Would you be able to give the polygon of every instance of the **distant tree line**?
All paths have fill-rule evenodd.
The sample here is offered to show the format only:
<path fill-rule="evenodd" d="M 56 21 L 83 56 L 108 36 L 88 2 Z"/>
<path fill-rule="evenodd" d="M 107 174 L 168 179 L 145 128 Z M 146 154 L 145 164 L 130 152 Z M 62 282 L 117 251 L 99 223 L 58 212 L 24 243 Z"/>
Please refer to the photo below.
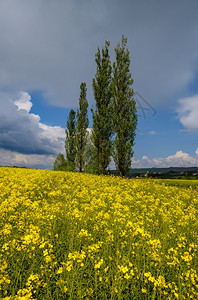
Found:
<path fill-rule="evenodd" d="M 127 38 L 123 36 L 120 44 L 119 42 L 115 49 L 115 62 L 111 64 L 109 52 L 110 42 L 106 41 L 104 47 L 100 50 L 99 46 L 95 56 L 96 68 L 96 73 L 92 83 L 93 93 L 95 101 L 95 106 L 91 108 L 93 123 L 92 129 L 88 129 L 89 122 L 88 117 L 88 104 L 86 96 L 87 90 L 85 81 L 81 83 L 80 88 L 79 106 L 76 113 L 72 108 L 67 119 L 66 138 L 65 142 L 66 160 L 63 154 L 59 153 L 54 163 L 54 170 L 83 171 L 98 174 L 107 174 L 109 164 L 113 158 L 118 173 L 121 177 L 127 175 L 130 169 L 133 155 L 133 148 L 137 123 L 137 116 L 136 103 L 133 97 L 134 93 L 131 87 L 133 80 L 130 71 L 130 58 L 129 51 L 127 47 Z"/>

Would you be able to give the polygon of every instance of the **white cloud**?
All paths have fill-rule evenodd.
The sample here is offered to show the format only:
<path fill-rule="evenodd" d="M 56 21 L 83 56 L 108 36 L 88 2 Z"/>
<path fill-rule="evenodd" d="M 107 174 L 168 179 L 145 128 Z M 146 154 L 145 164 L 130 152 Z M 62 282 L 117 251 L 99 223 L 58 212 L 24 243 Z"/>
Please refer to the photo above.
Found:
<path fill-rule="evenodd" d="M 147 156 L 143 156 L 142 159 L 144 160 L 148 160 L 148 157 Z"/>
<path fill-rule="evenodd" d="M 155 131 L 153 130 L 148 133 L 151 135 L 155 135 L 159 134 Z"/>
<path fill-rule="evenodd" d="M 31 109 L 32 105 L 31 100 L 31 96 L 26 92 L 20 92 L 20 94 L 19 99 L 15 100 L 14 103 L 18 108 L 18 110 L 24 109 L 25 110 L 29 113 Z"/>
<path fill-rule="evenodd" d="M 178 100 L 179 106 L 177 109 L 178 117 L 180 121 L 185 128 L 186 130 L 193 131 L 198 131 L 198 94 L 191 97 L 189 97 Z"/>
<path fill-rule="evenodd" d="M 136 160 L 135 158 L 132 162 L 132 168 L 143 168 L 162 167 L 164 168 L 169 167 L 185 167 L 198 166 L 198 147 L 195 152 L 196 156 L 191 156 L 187 153 L 186 153 L 181 150 L 178 151 L 173 155 L 163 158 L 148 158 L 147 156 L 143 156 L 142 159 Z"/>
<path fill-rule="evenodd" d="M 59 126 L 49 126 L 42 123 L 39 123 L 39 128 L 41 129 L 41 133 L 40 134 L 43 139 L 48 138 L 53 141 L 56 141 L 57 143 L 61 141 L 63 142 L 65 139 L 65 129 L 64 129 Z"/>
<path fill-rule="evenodd" d="M 191 156 L 187 153 L 185 153 L 181 150 L 175 153 L 175 155 L 169 156 L 166 159 L 167 164 L 169 164 L 171 166 L 182 166 L 186 167 L 193 166 L 197 166 L 198 164 L 198 157 L 196 156 Z"/>

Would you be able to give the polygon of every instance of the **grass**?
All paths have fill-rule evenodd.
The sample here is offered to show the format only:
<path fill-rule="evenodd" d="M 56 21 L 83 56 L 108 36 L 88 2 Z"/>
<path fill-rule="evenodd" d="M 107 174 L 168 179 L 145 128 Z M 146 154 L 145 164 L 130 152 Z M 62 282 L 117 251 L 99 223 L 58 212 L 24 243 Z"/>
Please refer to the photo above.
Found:
<path fill-rule="evenodd" d="M 197 189 L 198 187 L 198 180 L 191 180 L 175 179 L 156 179 L 156 182 L 159 184 L 165 184 L 167 186 L 173 186 L 185 188 L 193 188 Z"/>

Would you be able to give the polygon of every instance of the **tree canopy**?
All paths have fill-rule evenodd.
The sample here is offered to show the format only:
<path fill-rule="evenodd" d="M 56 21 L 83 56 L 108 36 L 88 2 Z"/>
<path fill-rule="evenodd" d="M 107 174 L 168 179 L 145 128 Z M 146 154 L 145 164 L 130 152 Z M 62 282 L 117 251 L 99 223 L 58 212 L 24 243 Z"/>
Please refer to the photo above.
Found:
<path fill-rule="evenodd" d="M 72 108 L 67 119 L 66 140 L 65 142 L 66 158 L 65 162 L 63 154 L 58 155 L 54 164 L 54 169 L 61 169 L 61 165 L 67 166 L 66 169 L 73 171 L 79 170 L 80 172 L 85 171 L 100 174 L 107 174 L 109 165 L 113 158 L 119 176 L 126 176 L 131 168 L 132 158 L 134 153 L 133 148 L 136 134 L 137 120 L 137 116 L 136 103 L 133 97 L 134 93 L 132 87 L 133 81 L 130 69 L 130 55 L 127 46 L 127 38 L 123 35 L 120 43 L 118 43 L 115 49 L 115 62 L 111 63 L 109 51 L 110 42 L 105 40 L 105 46 L 100 50 L 99 46 L 95 55 L 96 73 L 92 81 L 92 86 L 95 103 L 92 110 L 93 127 L 88 130 L 89 121 L 88 116 L 88 102 L 86 96 L 87 90 L 86 83 L 82 82 L 80 86 L 80 91 L 79 106 L 76 113 Z"/>

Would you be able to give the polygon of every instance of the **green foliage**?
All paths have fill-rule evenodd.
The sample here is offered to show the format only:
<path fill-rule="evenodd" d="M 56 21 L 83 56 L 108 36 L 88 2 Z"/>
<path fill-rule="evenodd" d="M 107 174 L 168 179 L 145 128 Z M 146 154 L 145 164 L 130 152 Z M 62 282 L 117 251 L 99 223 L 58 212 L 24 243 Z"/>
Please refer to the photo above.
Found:
<path fill-rule="evenodd" d="M 126 37 L 122 36 L 121 46 L 120 42 L 115 49 L 116 59 L 113 65 L 113 116 L 115 136 L 114 145 L 114 150 L 113 155 L 117 170 L 120 176 L 125 176 L 129 172 L 131 165 L 131 161 L 133 156 L 133 152 L 132 147 L 134 144 L 135 132 L 137 124 L 137 118 L 136 103 L 134 99 L 132 98 L 134 93 L 131 87 L 133 80 L 131 76 L 130 69 L 130 60 L 129 51 L 126 47 L 127 41 Z"/>
<path fill-rule="evenodd" d="M 76 115 L 75 111 L 72 109 L 71 108 L 67 122 L 66 137 L 65 146 L 66 154 L 66 158 L 67 166 L 68 170 L 73 171 L 76 169 L 76 163 L 75 165 L 76 155 L 76 138 L 75 140 L 76 132 L 76 120 L 75 122 Z"/>
<path fill-rule="evenodd" d="M 122 35 L 122 40 L 115 49 L 116 60 L 113 64 L 113 77 L 112 74 L 112 69 L 109 52 L 110 42 L 106 41 L 101 51 L 99 47 L 95 56 L 96 68 L 96 73 L 93 79 L 92 85 L 95 102 L 95 106 L 92 110 L 93 126 L 92 132 L 88 134 L 88 118 L 87 114 L 88 104 L 86 97 L 87 88 L 86 83 L 82 82 L 80 86 L 80 90 L 79 107 L 76 114 L 74 110 L 71 110 L 67 121 L 65 148 L 66 152 L 66 161 L 63 168 L 72 171 L 76 170 L 99 174 L 107 174 L 107 168 L 111 161 L 111 157 L 113 156 L 118 174 L 123 177 L 129 172 L 133 155 L 133 148 L 137 123 L 137 118 L 136 103 L 133 97 L 133 91 L 131 87 L 133 81 L 130 71 L 130 60 L 129 51 L 126 47 L 127 42 L 127 38 Z M 55 168 L 60 168 L 58 160 L 56 161 Z"/>
<path fill-rule="evenodd" d="M 86 83 L 82 82 L 80 86 L 80 90 L 81 90 L 80 94 L 79 103 L 79 108 L 77 109 L 76 126 L 76 152 L 77 150 L 76 156 L 77 164 L 78 168 L 81 173 L 83 169 L 85 164 L 85 149 L 87 141 L 87 137 L 88 133 L 87 130 L 89 122 L 87 114 L 88 104 L 86 97 L 87 88 L 86 87 Z"/>
<path fill-rule="evenodd" d="M 109 48 L 110 42 L 105 41 L 105 47 L 100 52 L 99 46 L 97 52 L 95 56 L 95 60 L 97 67 L 96 74 L 92 84 L 95 101 L 95 110 L 92 109 L 93 125 L 93 131 L 92 136 L 93 144 L 95 148 L 95 154 L 97 166 L 97 172 L 101 174 L 105 174 L 110 161 L 111 152 L 112 148 L 111 138 L 112 134 L 112 109 L 111 100 L 112 96 L 111 85 L 112 84 L 111 77 L 112 70 L 109 53 Z"/>
<path fill-rule="evenodd" d="M 60 170 L 64 170 L 66 167 L 66 161 L 63 154 L 61 153 L 60 152 L 56 158 L 55 162 L 54 163 L 53 170 L 57 171 Z"/>

